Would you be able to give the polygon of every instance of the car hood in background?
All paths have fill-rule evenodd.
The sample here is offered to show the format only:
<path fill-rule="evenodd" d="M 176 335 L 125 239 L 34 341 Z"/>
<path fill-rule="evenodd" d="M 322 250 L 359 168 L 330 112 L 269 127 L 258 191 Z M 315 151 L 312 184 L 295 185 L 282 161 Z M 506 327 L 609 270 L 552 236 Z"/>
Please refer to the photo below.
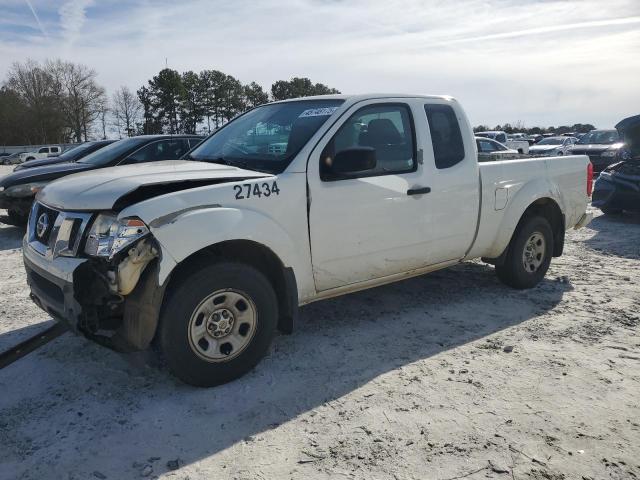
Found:
<path fill-rule="evenodd" d="M 0 186 L 7 188 L 15 185 L 19 185 L 34 182 L 52 181 L 67 175 L 78 172 L 86 171 L 94 168 L 91 164 L 73 163 L 66 162 L 51 165 L 47 165 L 39 167 L 27 168 L 16 171 L 0 179 Z"/>
<path fill-rule="evenodd" d="M 640 115 L 637 115 L 623 119 L 615 127 L 619 133 L 626 141 L 632 157 L 638 158 L 640 155 Z"/>
<path fill-rule="evenodd" d="M 561 148 L 562 148 L 562 145 L 535 145 L 530 147 L 529 151 L 531 152 L 542 151 L 544 152 L 554 150 Z"/>
<path fill-rule="evenodd" d="M 61 210 L 92 211 L 118 209 L 127 205 L 122 202 L 130 204 L 174 191 L 214 184 L 270 176 L 270 174 L 242 169 L 231 166 L 195 161 L 175 160 L 99 169 L 94 171 L 70 176 L 45 187 L 38 195 L 37 199 L 48 206 Z M 127 196 L 129 201 L 124 200 Z"/>
<path fill-rule="evenodd" d="M 580 145 L 576 144 L 571 148 L 571 152 L 577 152 L 587 154 L 591 153 L 594 154 L 599 154 L 605 151 L 605 150 L 622 148 L 623 144 L 621 143 L 616 143 L 612 144 L 584 144 Z"/>
<path fill-rule="evenodd" d="M 17 171 L 25 169 L 44 166 L 65 163 L 71 163 L 70 161 L 64 158 L 54 157 L 44 159 L 28 161 L 21 164 L 17 165 L 14 171 Z"/>

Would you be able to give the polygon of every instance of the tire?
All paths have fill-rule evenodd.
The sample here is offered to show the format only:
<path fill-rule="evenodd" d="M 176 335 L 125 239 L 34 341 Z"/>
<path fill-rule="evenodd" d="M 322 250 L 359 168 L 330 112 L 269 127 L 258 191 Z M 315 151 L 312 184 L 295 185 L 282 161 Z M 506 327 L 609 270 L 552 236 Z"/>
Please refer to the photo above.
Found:
<path fill-rule="evenodd" d="M 618 209 L 606 207 L 600 207 L 600 208 L 604 215 L 610 215 L 610 216 L 622 214 L 623 210 L 622 209 Z"/>
<path fill-rule="evenodd" d="M 24 160 L 26 161 L 24 162 L 29 161 L 35 160 L 35 157 L 29 157 Z"/>
<path fill-rule="evenodd" d="M 28 221 L 28 214 L 24 214 L 18 211 L 9 209 L 7 212 L 8 222 L 12 225 L 22 227 L 26 225 Z"/>
<path fill-rule="evenodd" d="M 276 295 L 270 282 L 260 271 L 246 264 L 231 262 L 220 262 L 192 269 L 187 275 L 181 276 L 174 289 L 168 292 L 160 318 L 158 341 L 161 354 L 172 373 L 186 383 L 201 387 L 209 387 L 225 383 L 240 377 L 253 368 L 268 351 L 277 327 L 278 307 Z"/>
<path fill-rule="evenodd" d="M 508 251 L 504 264 L 496 266 L 496 272 L 500 281 L 513 288 L 520 289 L 526 289 L 534 287 L 543 279 L 549 267 L 553 252 L 553 234 L 550 224 L 545 218 L 538 216 L 532 216 L 522 220 L 509 244 Z M 526 249 L 530 249 L 526 260 Z"/>

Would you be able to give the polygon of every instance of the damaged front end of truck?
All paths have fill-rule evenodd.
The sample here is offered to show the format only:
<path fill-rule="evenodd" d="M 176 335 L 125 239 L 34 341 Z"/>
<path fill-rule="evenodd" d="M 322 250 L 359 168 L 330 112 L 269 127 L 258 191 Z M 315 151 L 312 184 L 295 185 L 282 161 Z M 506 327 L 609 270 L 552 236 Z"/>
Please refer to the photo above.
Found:
<path fill-rule="evenodd" d="M 107 347 L 124 352 L 146 349 L 151 342 L 155 331 L 164 290 L 158 283 L 158 268 L 161 252 L 159 246 L 142 220 L 135 218 L 118 219 L 115 213 L 91 214 L 87 213 L 59 212 L 36 202 L 32 210 L 25 242 L 25 266 L 32 300 L 55 318 L 67 324 L 69 328 Z"/>
<path fill-rule="evenodd" d="M 606 167 L 596 181 L 592 199 L 592 205 L 599 208 L 606 214 L 615 214 L 627 211 L 640 212 L 640 114 L 623 120 L 615 126 L 626 143 L 622 155 L 623 160 Z"/>

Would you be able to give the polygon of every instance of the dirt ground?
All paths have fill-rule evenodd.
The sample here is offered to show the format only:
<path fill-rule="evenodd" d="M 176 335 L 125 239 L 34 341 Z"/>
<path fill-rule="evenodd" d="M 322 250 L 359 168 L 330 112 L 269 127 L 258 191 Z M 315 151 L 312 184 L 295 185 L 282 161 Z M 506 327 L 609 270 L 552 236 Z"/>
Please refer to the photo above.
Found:
<path fill-rule="evenodd" d="M 407 479 L 640 479 L 640 217 L 630 215 L 616 218 L 597 217 L 588 228 L 568 233 L 565 256 L 554 260 L 543 284 L 529 291 L 514 291 L 498 283 L 491 266 L 473 262 L 418 278 L 305 307 L 295 334 L 277 337 L 270 355 L 252 373 L 233 383 L 210 389 L 196 389 L 181 384 L 156 366 L 148 366 L 144 354 L 122 356 L 68 333 L 0 372 L 0 479 L 273 479 L 306 478 Z M 29 301 L 21 257 L 21 230 L 2 225 L 0 231 L 0 351 L 52 324 L 52 320 Z"/>

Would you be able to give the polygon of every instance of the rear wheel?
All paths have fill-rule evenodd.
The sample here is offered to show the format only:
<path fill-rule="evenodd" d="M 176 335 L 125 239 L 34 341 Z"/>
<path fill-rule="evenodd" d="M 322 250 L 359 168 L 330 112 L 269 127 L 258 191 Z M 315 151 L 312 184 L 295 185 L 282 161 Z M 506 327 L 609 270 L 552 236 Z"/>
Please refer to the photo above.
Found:
<path fill-rule="evenodd" d="M 261 272 L 246 264 L 227 262 L 221 262 L 194 270 L 180 280 L 175 289 L 169 293 L 161 315 L 159 337 L 160 349 L 171 371 L 184 382 L 197 386 L 208 387 L 228 382 L 241 376 L 253 368 L 267 352 L 276 330 L 278 314 L 276 295 L 269 281 Z"/>
<path fill-rule="evenodd" d="M 519 289 L 533 288 L 542 280 L 548 269 L 551 261 L 553 250 L 553 234 L 550 224 L 544 217 L 534 216 L 523 220 L 519 226 L 508 248 L 509 248 L 504 264 L 496 266 L 496 272 L 499 279 L 508 286 Z"/>

